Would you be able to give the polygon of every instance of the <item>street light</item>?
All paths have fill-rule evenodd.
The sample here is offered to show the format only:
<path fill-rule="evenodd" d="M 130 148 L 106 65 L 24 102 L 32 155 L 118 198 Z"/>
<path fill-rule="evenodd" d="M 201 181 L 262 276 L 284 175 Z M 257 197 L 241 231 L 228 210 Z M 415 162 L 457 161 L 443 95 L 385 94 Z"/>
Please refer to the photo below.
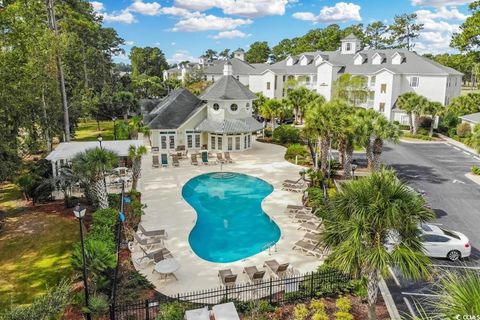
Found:
<path fill-rule="evenodd" d="M 112 116 L 113 125 L 114 135 L 114 140 L 115 140 L 117 139 L 116 134 L 116 129 L 115 122 L 117 118 L 116 116 Z"/>
<path fill-rule="evenodd" d="M 358 166 L 355 159 L 354 161 L 353 159 L 352 165 L 351 163 L 352 176 L 352 180 L 356 179 L 355 178 L 355 170 L 356 170 Z"/>
<path fill-rule="evenodd" d="M 87 278 L 86 262 L 86 258 L 84 242 L 83 229 L 83 219 L 85 215 L 86 211 L 86 209 L 81 207 L 78 203 L 73 211 L 74 215 L 78 218 L 79 222 L 80 230 L 80 235 L 82 252 L 83 264 L 83 275 L 84 287 L 85 299 L 85 303 L 87 310 L 89 307 L 89 294 Z M 86 320 L 91 320 L 91 317 L 89 311 L 86 315 Z"/>

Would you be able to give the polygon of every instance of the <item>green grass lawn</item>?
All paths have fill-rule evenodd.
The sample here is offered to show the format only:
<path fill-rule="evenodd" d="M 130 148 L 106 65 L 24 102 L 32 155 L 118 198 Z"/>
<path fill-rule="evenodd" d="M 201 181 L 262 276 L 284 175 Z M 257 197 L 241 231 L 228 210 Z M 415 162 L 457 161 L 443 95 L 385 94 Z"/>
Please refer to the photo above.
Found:
<path fill-rule="evenodd" d="M 113 129 L 113 121 L 100 121 L 100 132 L 98 129 L 96 120 L 88 120 L 86 121 L 82 121 L 78 123 L 78 126 L 75 132 L 75 136 L 74 141 L 93 141 L 97 140 L 98 135 L 101 134 L 104 140 L 114 140 Z"/>
<path fill-rule="evenodd" d="M 22 194 L 19 188 L 14 184 L 9 183 L 7 184 L 0 184 L 0 210 L 10 211 L 16 208 L 17 208 L 18 203 L 16 202 L 22 198 Z"/>
<path fill-rule="evenodd" d="M 7 218 L 6 230 L 0 236 L 0 310 L 5 310 L 12 304 L 19 305 L 31 303 L 34 298 L 44 294 L 47 286 L 53 287 L 64 277 L 71 277 L 73 273 L 70 264 L 70 257 L 73 245 L 78 241 L 78 222 L 73 219 L 67 218 L 59 214 L 45 214 L 40 206 L 35 213 L 13 215 Z M 46 207 L 44 211 L 53 211 Z"/>
<path fill-rule="evenodd" d="M 463 87 L 462 87 L 461 91 L 461 95 L 465 95 L 469 93 L 480 93 L 480 89 L 478 89 L 472 90 L 471 88 Z"/>

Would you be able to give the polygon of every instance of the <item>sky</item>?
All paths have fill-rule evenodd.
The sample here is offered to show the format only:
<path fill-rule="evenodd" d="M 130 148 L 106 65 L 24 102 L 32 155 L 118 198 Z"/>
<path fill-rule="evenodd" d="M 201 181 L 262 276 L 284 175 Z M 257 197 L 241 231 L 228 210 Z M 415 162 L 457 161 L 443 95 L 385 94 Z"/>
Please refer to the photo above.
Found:
<path fill-rule="evenodd" d="M 420 53 L 434 53 L 455 52 L 449 46 L 452 34 L 458 31 L 461 24 L 468 16 L 468 4 L 474 0 L 347 0 L 343 1 L 321 0 L 133 0 L 100 0 L 90 2 L 97 14 L 102 15 L 105 27 L 114 27 L 125 42 L 124 48 L 127 54 L 115 57 L 115 61 L 129 63 L 128 52 L 132 46 L 157 46 L 164 52 L 169 64 L 187 60 L 196 62 L 199 56 L 209 48 L 220 51 L 226 48 L 232 49 L 243 48 L 247 51 L 249 45 L 256 41 L 267 41 L 271 47 L 283 39 L 301 36 L 313 28 L 321 28 L 336 22 L 342 27 L 359 23 L 367 24 L 378 20 L 390 24 L 396 14 L 417 12 L 418 22 L 424 24 L 424 29 L 416 42 L 415 50 Z"/>

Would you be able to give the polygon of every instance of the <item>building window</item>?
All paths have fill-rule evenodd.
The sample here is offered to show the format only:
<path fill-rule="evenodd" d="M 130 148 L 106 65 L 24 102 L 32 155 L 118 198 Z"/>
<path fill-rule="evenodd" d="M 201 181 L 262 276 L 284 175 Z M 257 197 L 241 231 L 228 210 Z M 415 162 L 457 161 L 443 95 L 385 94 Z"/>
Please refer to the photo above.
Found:
<path fill-rule="evenodd" d="M 380 103 L 379 104 L 379 112 L 384 112 L 385 110 L 385 104 L 386 103 L 382 102 Z"/>
<path fill-rule="evenodd" d="M 252 147 L 251 146 L 251 136 L 249 133 L 247 137 L 248 138 L 247 143 L 248 141 L 248 148 Z"/>
<path fill-rule="evenodd" d="M 193 136 L 191 135 L 187 135 L 187 148 L 189 149 L 193 148 Z"/>
<path fill-rule="evenodd" d="M 241 149 L 240 142 L 240 136 L 236 136 L 235 139 L 235 150 L 239 150 Z"/>
<path fill-rule="evenodd" d="M 218 103 L 214 103 L 213 105 L 213 109 L 216 111 L 220 110 L 219 109 L 219 104 Z"/>
<path fill-rule="evenodd" d="M 418 87 L 419 85 L 419 77 L 414 76 L 416 77 L 411 77 L 410 80 L 410 86 L 413 87 Z"/>
<path fill-rule="evenodd" d="M 267 90 L 270 90 L 270 86 L 271 88 L 270 82 L 267 82 L 266 85 Z"/>
<path fill-rule="evenodd" d="M 247 102 L 246 105 L 246 110 L 249 111 L 250 109 L 250 103 Z"/>
<path fill-rule="evenodd" d="M 387 88 L 387 84 L 381 84 L 380 94 L 381 93 L 386 93 Z"/>
<path fill-rule="evenodd" d="M 247 135 L 245 135 L 244 138 L 244 149 L 247 149 Z"/>
<path fill-rule="evenodd" d="M 370 86 L 375 86 L 376 76 L 374 75 L 370 77 Z"/>
<path fill-rule="evenodd" d="M 351 49 L 351 43 L 347 43 L 346 46 L 346 51 L 350 51 Z"/>
<path fill-rule="evenodd" d="M 166 150 L 167 148 L 167 141 L 166 143 L 167 137 L 162 135 L 161 138 L 161 148 L 162 150 Z"/>
<path fill-rule="evenodd" d="M 401 118 L 400 123 L 403 125 L 409 125 L 409 116 L 407 115 L 402 115 Z"/>
<path fill-rule="evenodd" d="M 218 138 L 217 136 L 217 146 L 218 150 L 223 150 L 223 139 L 220 135 Z"/>
<path fill-rule="evenodd" d="M 283 82 L 287 81 L 286 80 L 286 76 L 284 74 L 283 76 Z"/>
<path fill-rule="evenodd" d="M 232 151 L 233 149 L 233 139 L 232 137 L 228 137 L 227 144 L 228 144 L 227 148 L 228 146 L 228 151 Z"/>
<path fill-rule="evenodd" d="M 238 110 L 238 105 L 237 104 L 233 104 L 230 106 L 230 110 L 234 112 Z"/>
<path fill-rule="evenodd" d="M 211 78 L 212 83 L 213 82 L 215 81 L 214 76 L 211 77 Z"/>
<path fill-rule="evenodd" d="M 216 144 L 215 146 L 216 139 L 215 139 L 216 137 L 212 135 L 211 138 L 211 149 L 214 150 L 216 149 Z"/>
<path fill-rule="evenodd" d="M 277 77 L 275 74 L 274 81 L 274 90 L 277 90 Z"/>
<path fill-rule="evenodd" d="M 171 135 L 169 137 L 169 148 L 172 150 L 176 149 L 175 148 L 175 136 Z"/>
<path fill-rule="evenodd" d="M 200 132 L 197 132 L 192 130 L 188 130 L 186 131 L 187 145 L 187 149 L 191 149 L 194 148 L 199 149 L 201 145 L 201 139 Z"/>

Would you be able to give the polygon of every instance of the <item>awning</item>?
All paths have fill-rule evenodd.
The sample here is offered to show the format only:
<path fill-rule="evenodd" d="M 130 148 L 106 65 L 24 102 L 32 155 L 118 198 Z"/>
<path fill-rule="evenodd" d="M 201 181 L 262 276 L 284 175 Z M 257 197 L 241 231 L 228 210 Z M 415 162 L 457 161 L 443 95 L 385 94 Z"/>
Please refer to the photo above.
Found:
<path fill-rule="evenodd" d="M 255 119 L 250 117 L 243 119 L 231 119 L 220 121 L 215 121 L 210 119 L 206 119 L 199 124 L 195 129 L 197 131 L 213 133 L 220 134 L 234 134 L 255 132 L 263 129 L 263 124 L 259 122 Z"/>

